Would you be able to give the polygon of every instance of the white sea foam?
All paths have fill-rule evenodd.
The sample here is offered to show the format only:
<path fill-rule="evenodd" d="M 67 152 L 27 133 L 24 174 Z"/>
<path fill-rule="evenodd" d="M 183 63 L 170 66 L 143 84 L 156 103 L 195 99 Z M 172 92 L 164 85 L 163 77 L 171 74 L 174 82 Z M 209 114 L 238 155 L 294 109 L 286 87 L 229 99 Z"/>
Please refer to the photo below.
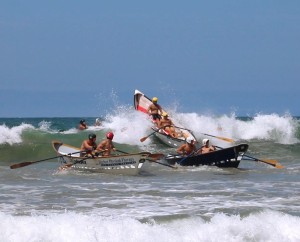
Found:
<path fill-rule="evenodd" d="M 151 140 L 147 140 L 143 143 L 140 142 L 140 138 L 146 136 L 152 132 L 150 128 L 152 124 L 149 119 L 149 122 L 146 115 L 138 112 L 131 109 L 124 109 L 113 115 L 108 115 L 105 120 L 102 124 L 105 129 L 114 131 L 115 136 L 114 141 L 121 143 L 125 143 L 135 145 L 144 145 L 148 144 Z"/>
<path fill-rule="evenodd" d="M 299 217 L 289 215 L 270 211 L 259 212 L 245 217 L 238 215 L 215 214 L 211 219 L 205 220 L 199 217 L 194 217 L 182 219 L 175 219 L 160 223 L 153 219 L 143 223 L 135 219 L 124 217 L 103 217 L 96 214 L 92 215 L 86 215 L 67 212 L 60 214 L 54 214 L 23 216 L 16 216 L 0 213 L 0 241 L 4 242 L 9 241 L 19 242 L 26 241 L 74 241 L 78 242 L 85 241 L 141 241 L 145 242 L 160 241 L 168 241 L 172 242 L 181 241 L 271 241 L 275 242 L 294 241 L 300 241 L 300 221 Z"/>
<path fill-rule="evenodd" d="M 259 114 L 252 118 L 246 121 L 238 119 L 234 114 L 218 116 L 197 114 L 198 113 L 178 113 L 174 111 L 170 111 L 171 118 L 177 126 L 189 129 L 193 132 L 198 139 L 207 138 L 211 139 L 215 145 L 219 145 L 223 147 L 231 145 L 212 136 L 230 138 L 236 141 L 243 140 L 263 140 L 275 142 L 283 144 L 292 144 L 300 142 L 297 137 L 297 131 L 299 128 L 299 121 L 294 119 L 289 115 L 285 115 L 281 116 L 277 114 Z M 138 112 L 131 107 L 119 106 L 116 111 L 107 115 L 100 126 L 90 126 L 88 129 L 94 132 L 104 130 L 112 130 L 115 134 L 114 142 L 125 143 L 133 145 L 145 146 L 151 144 L 151 139 L 146 139 L 145 142 L 140 142 L 141 138 L 146 136 L 154 132 L 151 128 L 152 124 L 145 114 Z M 22 123 L 20 125 L 10 128 L 4 124 L 0 126 L 0 144 L 6 143 L 11 144 L 22 143 L 22 133 L 26 130 L 31 129 L 35 129 L 34 125 Z M 72 134 L 80 132 L 75 126 L 64 131 L 53 130 L 51 121 L 41 121 L 36 129 L 43 132 L 67 134 Z"/>
<path fill-rule="evenodd" d="M 0 144 L 6 144 L 6 143 L 11 145 L 21 143 L 22 141 L 22 133 L 24 130 L 33 129 L 35 128 L 32 126 L 33 125 L 21 123 L 23 124 L 10 128 L 5 125 L 6 124 L 0 125 Z"/>
<path fill-rule="evenodd" d="M 236 141 L 243 140 L 266 140 L 284 144 L 291 144 L 300 142 L 296 136 L 297 130 L 299 127 L 299 122 L 289 115 L 285 115 L 281 116 L 277 114 L 258 114 L 254 117 L 246 121 L 238 119 L 235 114 L 218 116 L 208 115 L 203 115 L 195 113 L 178 113 L 170 111 L 172 119 L 177 126 L 186 128 L 192 131 L 198 139 L 207 138 L 212 139 L 214 144 L 224 146 L 224 142 L 220 139 L 215 138 L 211 136 L 230 138 Z M 115 132 L 115 141 L 117 142 L 138 145 L 148 145 L 151 139 L 147 139 L 144 143 L 139 142 L 140 138 L 148 135 L 153 132 L 150 128 L 152 124 L 145 114 L 136 111 L 131 108 L 127 108 L 123 109 L 119 109 L 116 113 L 108 115 L 102 125 L 105 129 L 109 129 Z M 207 137 L 205 134 L 212 135 Z"/>
<path fill-rule="evenodd" d="M 48 121 L 42 121 L 38 124 L 40 129 L 40 130 L 45 131 L 49 131 L 52 123 Z"/>
<path fill-rule="evenodd" d="M 296 143 L 300 141 L 296 137 L 297 128 L 299 127 L 299 123 L 290 116 L 288 115 L 281 116 L 277 114 L 259 114 L 254 117 L 251 120 L 245 121 L 239 119 L 233 114 L 229 116 L 225 115 L 219 117 L 199 115 L 194 113 L 189 114 L 175 114 L 183 124 L 186 127 L 194 131 L 197 136 L 201 136 L 203 133 L 210 134 L 215 136 L 232 138 L 236 140 L 249 140 L 253 139 L 262 140 L 268 140 L 285 144 Z"/>

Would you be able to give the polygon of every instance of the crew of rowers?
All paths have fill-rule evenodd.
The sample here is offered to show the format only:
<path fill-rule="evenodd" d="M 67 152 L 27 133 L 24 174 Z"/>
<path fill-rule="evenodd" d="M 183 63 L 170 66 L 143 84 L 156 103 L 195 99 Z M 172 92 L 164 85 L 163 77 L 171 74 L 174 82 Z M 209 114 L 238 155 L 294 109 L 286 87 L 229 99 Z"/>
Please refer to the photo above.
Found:
<path fill-rule="evenodd" d="M 175 126 L 170 118 L 169 119 L 168 113 L 164 112 L 159 104 L 157 103 L 158 99 L 157 97 L 152 97 L 152 104 L 149 106 L 147 111 L 152 118 L 153 121 L 160 130 L 162 130 L 169 135 L 175 138 L 182 136 L 186 139 L 186 143 L 181 145 L 176 151 L 180 155 L 187 156 L 207 153 L 216 150 L 215 146 L 209 144 L 209 139 L 203 139 L 202 145 L 198 150 L 196 146 L 194 138 L 190 136 L 185 137 L 185 134 L 176 132 Z M 96 144 L 96 134 L 89 134 L 88 139 L 83 141 L 81 146 L 82 156 L 86 156 L 89 155 L 93 156 L 97 156 L 101 154 L 101 156 L 110 156 L 112 151 L 116 150 L 112 142 L 114 135 L 111 131 L 106 134 L 106 139 L 99 143 L 99 145 Z M 88 128 L 85 120 L 80 120 L 78 129 L 83 130 Z M 96 119 L 95 127 L 100 125 L 100 120 Z"/>
<path fill-rule="evenodd" d="M 209 144 L 209 140 L 204 138 L 202 147 L 199 148 L 201 149 L 197 149 L 194 143 L 195 142 L 194 138 L 189 136 L 187 138 L 184 133 L 180 133 L 176 132 L 175 126 L 172 121 L 169 117 L 168 113 L 164 112 L 161 107 L 157 102 L 158 102 L 158 98 L 153 96 L 152 101 L 152 102 L 149 106 L 147 110 L 147 111 L 152 118 L 153 121 L 160 130 L 162 130 L 174 138 L 176 138 L 184 136 L 186 140 L 186 143 L 182 145 L 177 149 L 177 153 L 184 155 L 189 155 L 193 153 L 196 155 L 197 154 L 202 154 L 210 152 L 216 150 L 216 146 L 210 146 Z"/>
<path fill-rule="evenodd" d="M 106 139 L 102 141 L 97 145 L 96 142 L 96 134 L 89 134 L 88 139 L 87 139 L 83 141 L 80 150 L 81 148 L 81 156 L 99 156 L 101 153 L 101 156 L 110 156 L 112 151 L 116 151 L 116 149 L 112 141 L 114 136 L 113 132 L 108 132 L 106 135 Z M 180 154 L 184 156 L 203 154 L 216 150 L 215 146 L 209 144 L 209 140 L 207 139 L 203 139 L 203 144 L 198 150 L 195 144 L 195 141 L 193 137 L 190 136 L 186 138 L 186 143 L 181 145 L 177 150 L 176 150 L 178 154 Z"/>
<path fill-rule="evenodd" d="M 209 139 L 203 139 L 202 144 L 202 145 L 198 150 L 197 147 L 196 147 L 194 138 L 189 136 L 189 137 L 186 138 L 186 143 L 181 145 L 176 151 L 177 151 L 177 153 L 182 155 L 185 156 L 195 155 L 208 153 L 216 150 L 216 147 L 212 145 L 209 144 Z"/>
<path fill-rule="evenodd" d="M 97 145 L 96 142 L 96 134 L 91 133 L 90 135 L 89 133 L 88 139 L 87 139 L 83 141 L 80 150 L 81 148 L 81 156 L 100 156 L 98 155 L 105 156 L 110 156 L 112 151 L 116 151 L 116 149 L 114 146 L 113 142 L 112 142 L 114 135 L 112 132 L 108 132 L 106 135 L 106 139 L 102 141 Z"/>
<path fill-rule="evenodd" d="M 152 103 L 149 106 L 147 111 L 152 118 L 153 122 L 155 123 L 158 128 L 164 130 L 165 132 L 166 133 L 175 138 L 177 138 L 183 135 L 182 133 L 178 134 L 175 129 L 175 127 L 172 121 L 169 117 L 168 113 L 164 112 L 163 111 L 161 107 L 157 102 L 158 102 L 158 98 L 157 97 L 153 97 L 152 99 Z"/>

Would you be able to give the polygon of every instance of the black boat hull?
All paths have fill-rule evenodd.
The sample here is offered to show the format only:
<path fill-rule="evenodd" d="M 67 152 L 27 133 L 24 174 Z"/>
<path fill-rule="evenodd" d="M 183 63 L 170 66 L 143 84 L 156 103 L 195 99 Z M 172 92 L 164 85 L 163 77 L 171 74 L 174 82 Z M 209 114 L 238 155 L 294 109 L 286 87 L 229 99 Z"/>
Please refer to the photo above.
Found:
<path fill-rule="evenodd" d="M 227 168 L 231 167 L 232 168 L 236 168 L 238 167 L 243 156 L 246 152 L 248 148 L 248 144 L 242 144 L 234 146 L 228 148 L 220 149 L 209 153 L 196 155 L 197 156 L 184 157 L 175 155 L 170 155 L 166 157 L 167 162 L 171 165 L 173 165 L 176 163 L 182 166 L 202 166 L 202 165 L 222 167 Z"/>

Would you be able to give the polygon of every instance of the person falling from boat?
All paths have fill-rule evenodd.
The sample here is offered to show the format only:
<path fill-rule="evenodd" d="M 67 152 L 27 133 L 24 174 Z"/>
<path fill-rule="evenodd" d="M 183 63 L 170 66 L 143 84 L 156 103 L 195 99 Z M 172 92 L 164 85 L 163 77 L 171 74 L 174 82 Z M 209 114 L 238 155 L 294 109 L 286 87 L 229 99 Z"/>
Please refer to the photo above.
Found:
<path fill-rule="evenodd" d="M 92 133 L 90 135 L 89 133 L 88 139 L 84 140 L 81 145 L 81 149 L 80 147 L 81 153 L 79 154 L 83 157 L 84 156 L 93 156 L 94 154 L 93 155 L 94 149 L 95 151 L 97 147 L 96 140 L 96 134 Z"/>
<path fill-rule="evenodd" d="M 88 127 L 85 120 L 83 119 L 81 120 L 80 121 L 78 127 L 79 130 L 84 130 L 88 128 Z"/>
<path fill-rule="evenodd" d="M 195 141 L 193 137 L 190 136 L 186 138 L 186 143 L 181 145 L 177 150 L 176 150 L 178 154 L 180 154 L 184 156 L 188 156 L 197 151 L 197 149 L 195 145 Z"/>
<path fill-rule="evenodd" d="M 178 135 L 174 127 L 174 125 L 171 119 L 169 118 L 168 113 L 164 112 L 162 114 L 163 119 L 162 117 L 161 121 L 160 119 L 158 123 L 158 128 L 163 129 L 166 133 L 174 138 L 178 138 Z"/>
<path fill-rule="evenodd" d="M 152 104 L 150 104 L 147 110 L 147 111 L 152 118 L 154 122 L 158 122 L 161 118 L 161 114 L 163 113 L 161 106 L 156 102 L 158 102 L 158 98 L 157 97 L 153 97 L 152 100 Z"/>
<path fill-rule="evenodd" d="M 108 132 L 106 135 L 106 139 L 99 143 L 99 144 L 96 149 L 96 152 L 101 152 L 102 154 L 102 156 L 109 156 L 111 155 L 111 151 L 116 151 L 116 148 L 114 146 L 113 142 L 112 142 L 114 135 L 112 132 Z"/>
<path fill-rule="evenodd" d="M 216 150 L 216 147 L 212 145 L 209 144 L 209 139 L 203 139 L 202 144 L 203 144 L 202 146 L 197 153 L 198 154 L 203 154 L 211 152 Z"/>

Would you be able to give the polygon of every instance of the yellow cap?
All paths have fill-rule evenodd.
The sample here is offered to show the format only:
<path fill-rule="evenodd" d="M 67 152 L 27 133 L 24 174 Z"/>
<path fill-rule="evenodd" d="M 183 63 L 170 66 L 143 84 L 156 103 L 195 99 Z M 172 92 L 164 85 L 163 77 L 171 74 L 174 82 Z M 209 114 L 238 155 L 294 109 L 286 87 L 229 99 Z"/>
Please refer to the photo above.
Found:
<path fill-rule="evenodd" d="M 153 102 L 157 102 L 158 100 L 158 98 L 157 97 L 153 97 L 152 100 Z"/>

